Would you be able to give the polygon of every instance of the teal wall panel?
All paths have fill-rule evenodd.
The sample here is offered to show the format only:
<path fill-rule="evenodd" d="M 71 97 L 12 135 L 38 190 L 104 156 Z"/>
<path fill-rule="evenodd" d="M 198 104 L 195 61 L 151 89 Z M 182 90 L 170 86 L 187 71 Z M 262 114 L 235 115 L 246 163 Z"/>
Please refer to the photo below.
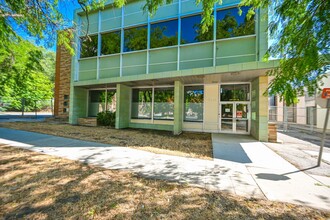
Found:
<path fill-rule="evenodd" d="M 97 69 L 97 58 L 93 58 L 89 59 L 84 59 L 79 61 L 79 79 L 80 81 L 96 79 Z"/>
<path fill-rule="evenodd" d="M 179 7 L 178 0 L 174 0 L 172 4 L 166 4 L 162 6 L 160 6 L 154 15 L 150 17 L 151 22 L 155 20 L 163 19 L 165 18 L 174 17 L 178 15 L 178 11 Z"/>
<path fill-rule="evenodd" d="M 129 127 L 134 128 L 148 129 L 159 130 L 173 131 L 173 125 L 169 125 L 153 124 L 137 123 L 129 123 Z"/>
<path fill-rule="evenodd" d="M 122 75 L 125 76 L 138 75 L 142 74 L 146 74 L 147 54 L 147 52 L 143 51 L 145 52 L 137 52 L 126 54 L 123 55 L 123 71 Z"/>
<path fill-rule="evenodd" d="M 119 29 L 121 26 L 121 14 L 122 16 L 121 9 L 119 8 L 115 8 L 111 7 L 106 9 L 101 12 L 101 32 L 107 31 L 111 29 Z"/>
<path fill-rule="evenodd" d="M 209 43 L 195 44 L 184 46 L 181 47 L 180 56 L 180 69 L 185 69 L 196 68 L 213 66 L 213 43 L 211 42 Z"/>
<path fill-rule="evenodd" d="M 143 7 L 145 3 L 145 1 L 137 1 L 126 5 L 125 7 L 124 5 L 124 25 L 125 27 L 130 26 L 136 24 L 143 23 L 147 23 L 148 18 L 147 13 L 146 14 L 143 10 Z"/>
<path fill-rule="evenodd" d="M 119 77 L 120 75 L 120 55 L 114 55 L 116 56 L 101 57 L 100 60 L 100 64 L 99 69 L 100 67 L 99 78 L 101 79 L 115 77 Z"/>
<path fill-rule="evenodd" d="M 178 48 L 168 48 L 170 49 L 151 50 L 149 56 L 150 57 L 149 64 L 150 62 L 149 69 L 149 73 L 154 73 L 158 72 L 171 71 L 177 70 L 177 52 Z"/>
<path fill-rule="evenodd" d="M 97 33 L 98 31 L 98 12 L 94 12 L 94 13 L 89 14 L 88 18 L 89 20 L 89 26 L 88 26 L 88 22 L 86 16 L 81 16 L 81 28 L 80 35 L 82 36 L 86 35 L 86 33 L 90 34 L 93 33 Z M 88 28 L 88 32 L 87 31 L 87 26 Z"/>

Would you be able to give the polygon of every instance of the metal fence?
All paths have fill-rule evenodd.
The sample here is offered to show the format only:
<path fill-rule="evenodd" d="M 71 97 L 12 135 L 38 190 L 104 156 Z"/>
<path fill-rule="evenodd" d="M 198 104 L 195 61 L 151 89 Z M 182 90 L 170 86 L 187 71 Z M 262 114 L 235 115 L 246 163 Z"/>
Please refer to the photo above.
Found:
<path fill-rule="evenodd" d="M 288 107 L 286 106 L 282 107 L 274 106 L 270 106 L 269 109 L 269 121 L 272 122 L 276 123 L 279 130 L 287 131 L 290 129 L 301 129 L 308 130 L 312 132 L 316 129 L 317 129 L 317 112 L 323 109 L 321 109 L 314 107 Z"/>

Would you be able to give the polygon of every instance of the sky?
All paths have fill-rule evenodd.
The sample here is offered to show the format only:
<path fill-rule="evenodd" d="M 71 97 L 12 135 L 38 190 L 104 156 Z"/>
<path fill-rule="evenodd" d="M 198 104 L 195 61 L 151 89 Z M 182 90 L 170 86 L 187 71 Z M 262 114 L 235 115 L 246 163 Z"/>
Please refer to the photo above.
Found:
<path fill-rule="evenodd" d="M 68 27 L 73 25 L 72 24 L 73 18 L 73 14 L 75 9 L 80 7 L 76 0 L 66 0 L 62 1 L 59 1 L 59 3 L 58 7 L 64 18 L 66 22 Z M 34 37 L 30 36 L 23 30 L 18 26 L 14 24 L 15 25 L 13 25 L 19 35 L 23 38 L 30 41 L 31 42 L 38 46 L 42 46 L 51 51 L 56 51 L 56 44 L 50 47 L 43 41 L 41 41 Z M 54 33 L 55 35 L 57 34 L 55 33 Z"/>

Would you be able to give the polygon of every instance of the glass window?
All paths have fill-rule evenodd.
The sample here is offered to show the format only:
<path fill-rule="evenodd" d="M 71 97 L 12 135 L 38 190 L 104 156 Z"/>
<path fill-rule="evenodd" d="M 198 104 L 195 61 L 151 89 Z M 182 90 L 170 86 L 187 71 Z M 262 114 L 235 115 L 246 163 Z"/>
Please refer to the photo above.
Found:
<path fill-rule="evenodd" d="M 151 24 L 150 37 L 150 47 L 153 48 L 163 47 L 177 45 L 178 43 L 178 20 L 176 19 L 177 20 L 172 20 L 159 23 Z"/>
<path fill-rule="evenodd" d="M 97 56 L 98 42 L 98 36 L 96 35 L 92 35 L 94 36 L 82 37 L 80 39 L 81 46 L 80 53 L 80 58 L 90 57 Z"/>
<path fill-rule="evenodd" d="M 116 95 L 116 90 L 111 89 L 113 90 L 90 90 L 89 93 L 89 99 L 88 114 L 91 118 L 97 116 L 97 113 L 107 111 L 115 112 L 116 110 L 116 98 L 115 93 Z"/>
<path fill-rule="evenodd" d="M 220 93 L 221 101 L 249 101 L 250 99 L 250 91 L 249 84 L 235 84 L 231 85 L 221 85 Z"/>
<path fill-rule="evenodd" d="M 202 122 L 203 120 L 203 112 L 204 92 L 204 87 L 202 86 L 188 86 L 184 88 L 184 111 L 185 109 L 184 117 L 184 121 L 191 121 Z"/>
<path fill-rule="evenodd" d="M 243 14 L 239 15 L 239 9 L 237 8 L 232 8 L 224 10 L 217 11 L 217 23 L 216 21 L 217 28 L 216 33 L 217 39 L 220 39 L 241 36 L 255 34 L 255 21 L 254 16 L 250 16 L 252 17 L 248 19 L 247 14 L 250 7 L 244 6 L 245 7 L 241 7 L 242 13 Z"/>
<path fill-rule="evenodd" d="M 139 26 L 141 27 L 136 27 L 124 30 L 124 52 L 134 51 L 138 50 L 142 50 L 147 49 L 147 34 L 148 36 L 147 26 Z"/>
<path fill-rule="evenodd" d="M 181 44 L 185 44 L 190 43 L 199 42 L 211 40 L 213 39 L 213 27 L 209 27 L 209 28 L 208 32 L 202 33 L 201 26 L 201 15 L 196 15 L 194 16 L 193 16 L 182 18 L 181 23 Z"/>
<path fill-rule="evenodd" d="M 133 119 L 151 119 L 152 105 L 152 90 L 151 88 L 148 88 L 144 89 L 133 89 L 132 92 L 132 98 L 131 117 Z"/>
<path fill-rule="evenodd" d="M 174 118 L 174 89 L 172 88 L 155 88 L 154 93 L 154 114 L 153 116 L 154 120 L 173 120 Z"/>
<path fill-rule="evenodd" d="M 114 32 L 103 34 L 101 36 L 101 55 L 113 54 L 120 53 L 121 31 L 117 31 L 115 32 Z"/>

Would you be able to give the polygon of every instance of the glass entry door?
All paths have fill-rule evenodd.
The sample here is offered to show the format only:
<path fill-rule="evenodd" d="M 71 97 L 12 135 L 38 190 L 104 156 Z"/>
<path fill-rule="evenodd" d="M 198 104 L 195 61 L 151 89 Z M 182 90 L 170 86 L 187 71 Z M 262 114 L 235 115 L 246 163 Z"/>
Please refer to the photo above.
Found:
<path fill-rule="evenodd" d="M 234 133 L 249 133 L 249 119 L 250 121 L 249 112 L 249 103 L 243 102 L 226 102 L 220 104 L 220 111 L 219 118 L 220 124 L 219 122 L 220 127 L 219 128 L 221 132 Z"/>

